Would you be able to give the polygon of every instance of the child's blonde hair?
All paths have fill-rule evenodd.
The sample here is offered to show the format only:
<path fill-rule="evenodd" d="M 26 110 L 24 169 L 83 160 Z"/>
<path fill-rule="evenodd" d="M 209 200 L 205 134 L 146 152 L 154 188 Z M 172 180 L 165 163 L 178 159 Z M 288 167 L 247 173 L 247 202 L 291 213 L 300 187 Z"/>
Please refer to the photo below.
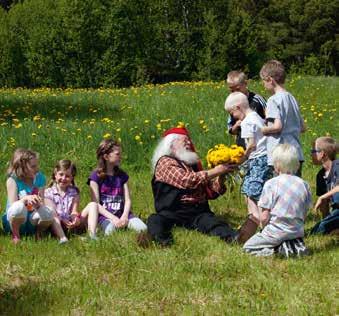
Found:
<path fill-rule="evenodd" d="M 19 179 L 23 179 L 29 171 L 29 165 L 28 167 L 29 162 L 33 159 L 38 159 L 38 153 L 31 150 L 29 149 L 19 148 L 14 151 L 14 152 L 12 157 L 9 163 L 9 167 L 7 171 L 8 176 L 14 175 L 15 176 Z"/>
<path fill-rule="evenodd" d="M 281 62 L 277 60 L 269 60 L 269 61 L 265 63 L 262 67 L 260 71 L 260 78 L 265 81 L 269 77 L 273 78 L 276 82 L 278 84 L 284 84 L 286 77 L 285 69 Z"/>
<path fill-rule="evenodd" d="M 55 166 L 53 172 L 51 176 L 51 179 L 49 183 L 49 187 L 51 187 L 55 182 L 55 173 L 62 170 L 63 171 L 70 170 L 73 178 L 72 183 L 73 186 L 75 186 L 74 176 L 75 178 L 77 171 L 76 165 L 70 160 L 64 159 L 58 161 Z"/>
<path fill-rule="evenodd" d="M 240 106 L 245 109 L 249 108 L 249 104 L 247 96 L 241 92 L 234 92 L 230 94 L 229 94 L 225 101 L 225 110 L 229 112 L 230 111 L 236 106 Z"/>
<path fill-rule="evenodd" d="M 107 169 L 106 162 L 104 158 L 104 155 L 113 152 L 115 146 L 121 148 L 121 144 L 118 142 L 112 139 L 104 139 L 99 145 L 96 152 L 98 162 L 97 167 L 97 173 L 100 178 L 103 179 L 106 177 L 106 173 Z M 115 171 L 116 173 L 120 171 L 121 170 L 119 167 L 115 167 Z"/>
<path fill-rule="evenodd" d="M 295 174 L 299 168 L 300 164 L 297 149 L 293 146 L 287 143 L 283 144 L 281 144 L 276 147 L 273 151 L 272 157 L 273 159 L 273 164 L 274 166 L 279 172 L 287 174 Z"/>
<path fill-rule="evenodd" d="M 336 159 L 336 157 L 338 150 L 338 144 L 334 138 L 323 136 L 325 137 L 320 137 L 315 140 L 315 149 L 323 151 L 328 157 L 332 161 Z"/>
<path fill-rule="evenodd" d="M 241 71 L 232 71 L 227 74 L 227 78 L 226 82 L 229 84 L 246 84 L 247 82 L 247 77 L 245 73 Z"/>

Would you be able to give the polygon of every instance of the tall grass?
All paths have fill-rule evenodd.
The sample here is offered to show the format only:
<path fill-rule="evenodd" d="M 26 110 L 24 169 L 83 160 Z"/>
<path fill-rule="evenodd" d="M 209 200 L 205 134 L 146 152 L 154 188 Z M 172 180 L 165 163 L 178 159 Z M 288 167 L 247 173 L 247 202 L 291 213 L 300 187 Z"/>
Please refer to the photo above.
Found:
<path fill-rule="evenodd" d="M 87 243 L 75 238 L 62 248 L 50 237 L 38 243 L 29 238 L 15 248 L 7 236 L 0 236 L 0 315 L 67 314 L 73 315 L 102 314 L 227 314 L 231 315 L 254 314 L 290 315 L 295 314 L 335 315 L 339 313 L 337 300 L 338 282 L 335 277 L 338 259 L 338 244 L 335 237 L 307 237 L 306 242 L 314 254 L 301 260 L 258 259 L 243 254 L 240 247 L 227 245 L 217 239 L 176 228 L 174 232 L 175 244 L 171 249 L 152 248 L 145 251 L 137 248 L 133 232 L 122 231 L 95 243 Z M 42 172 L 49 176 L 56 161 L 63 158 L 75 160 L 79 170 L 76 182 L 82 193 L 82 207 L 90 200 L 85 180 L 96 164 L 95 151 L 102 138 L 111 136 L 121 140 L 123 147 L 123 168 L 129 173 L 134 212 L 145 219 L 154 211 L 150 185 L 151 173 L 149 165 L 152 152 L 163 130 L 183 122 L 187 125 L 202 159 L 209 148 L 218 143 L 232 144 L 233 140 L 226 132 L 223 104 L 228 92 L 223 83 L 199 82 L 195 83 L 179 83 L 114 90 L 50 90 L 0 89 L 0 168 L 3 184 L 0 188 L 0 201 L 4 208 L 6 200 L 5 183 L 6 164 L 16 147 L 29 147 L 39 152 Z M 302 173 L 314 191 L 315 175 L 319 167 L 312 166 L 308 153 L 313 138 L 328 134 L 338 138 L 338 116 L 339 78 L 295 77 L 288 82 L 287 87 L 300 103 L 302 113 L 307 122 L 308 130 L 301 138 L 306 159 Z M 245 206 L 237 186 L 210 204 L 217 214 L 225 217 L 236 228 L 246 216 Z M 250 86 L 252 90 L 267 96 L 259 82 L 251 82 Z M 305 228 L 310 228 L 320 216 L 310 213 Z"/>

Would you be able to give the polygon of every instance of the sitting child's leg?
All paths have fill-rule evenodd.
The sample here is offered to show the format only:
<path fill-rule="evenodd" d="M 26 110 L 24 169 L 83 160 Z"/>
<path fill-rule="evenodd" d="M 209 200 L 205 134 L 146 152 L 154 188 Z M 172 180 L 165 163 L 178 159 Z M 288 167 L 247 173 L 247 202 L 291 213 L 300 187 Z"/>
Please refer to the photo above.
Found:
<path fill-rule="evenodd" d="M 37 210 L 33 211 L 30 218 L 30 221 L 32 225 L 36 226 L 37 229 L 36 234 L 36 238 L 39 239 L 40 237 L 40 233 L 44 231 L 49 227 L 52 225 L 54 216 L 53 215 L 53 211 L 47 207 L 45 206 L 40 206 Z"/>
<path fill-rule="evenodd" d="M 128 224 L 128 228 L 134 230 L 138 232 L 146 231 L 147 230 L 147 226 L 146 225 L 140 218 L 134 217 L 130 219 L 129 218 Z"/>
<path fill-rule="evenodd" d="M 312 229 L 310 233 L 313 234 L 329 234 L 330 232 L 339 228 L 339 209 L 335 209 L 337 210 L 334 210 L 327 216 L 315 225 Z"/>
<path fill-rule="evenodd" d="M 102 221 L 100 225 L 106 236 L 110 235 L 115 232 L 117 228 L 115 226 L 110 220 L 106 219 L 103 221 Z"/>
<path fill-rule="evenodd" d="M 55 211 L 53 211 L 53 221 L 51 227 L 53 233 L 59 238 L 60 244 L 66 243 L 68 241 L 67 237 L 66 237 L 63 229 L 62 226 L 61 222 Z"/>
<path fill-rule="evenodd" d="M 94 202 L 90 202 L 81 213 L 81 217 L 83 218 L 87 218 L 88 230 L 89 236 L 95 238 L 96 234 L 97 225 L 98 221 L 98 204 Z"/>
<path fill-rule="evenodd" d="M 7 220 L 10 226 L 12 234 L 13 242 L 15 243 L 19 242 L 20 238 L 20 226 L 26 222 L 27 216 L 27 211 L 26 207 L 22 201 L 16 201 L 11 205 L 7 211 Z"/>

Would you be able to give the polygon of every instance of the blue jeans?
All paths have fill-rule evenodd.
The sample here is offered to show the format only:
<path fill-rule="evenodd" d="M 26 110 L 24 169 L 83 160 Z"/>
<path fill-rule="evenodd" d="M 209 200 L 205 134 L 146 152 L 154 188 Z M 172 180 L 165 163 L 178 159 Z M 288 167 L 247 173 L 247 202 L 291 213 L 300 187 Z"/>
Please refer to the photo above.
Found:
<path fill-rule="evenodd" d="M 310 234 L 328 234 L 332 231 L 336 229 L 339 229 L 339 209 L 333 209 L 332 212 L 314 226 L 311 231 Z"/>

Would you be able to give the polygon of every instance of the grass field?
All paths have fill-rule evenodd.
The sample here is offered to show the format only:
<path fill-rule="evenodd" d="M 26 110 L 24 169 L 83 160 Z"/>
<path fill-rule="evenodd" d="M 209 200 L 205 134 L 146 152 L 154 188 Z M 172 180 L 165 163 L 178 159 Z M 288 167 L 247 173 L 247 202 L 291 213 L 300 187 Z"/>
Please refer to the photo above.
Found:
<path fill-rule="evenodd" d="M 227 245 L 215 238 L 204 236 L 196 232 L 174 229 L 175 244 L 169 249 L 151 248 L 143 251 L 136 246 L 134 232 L 121 231 L 108 238 L 102 238 L 97 242 L 84 242 L 75 236 L 67 245 L 59 246 L 55 239 L 49 238 L 37 242 L 29 238 L 17 246 L 13 246 L 8 236 L 0 236 L 0 315 L 106 315 L 111 314 L 186 315 L 339 315 L 338 297 L 339 285 L 337 273 L 339 256 L 338 240 L 331 236 L 306 238 L 306 242 L 312 252 L 311 256 L 297 260 L 283 260 L 276 258 L 256 258 L 245 255 L 239 246 Z M 39 152 L 41 170 L 49 177 L 56 161 L 65 157 L 75 161 L 79 170 L 76 182 L 82 193 L 82 206 L 89 202 L 89 193 L 86 183 L 87 177 L 96 164 L 95 151 L 103 137 L 114 137 L 121 140 L 123 148 L 123 169 L 129 173 L 134 212 L 144 219 L 154 211 L 150 183 L 151 178 L 150 159 L 154 148 L 163 130 L 183 122 L 187 125 L 200 155 L 203 159 L 209 148 L 218 143 L 232 144 L 233 140 L 226 132 L 223 104 L 227 93 L 224 83 L 197 82 L 193 83 L 175 83 L 126 89 L 99 90 L 0 89 L 0 169 L 3 184 L 0 188 L 0 200 L 3 209 L 6 202 L 6 164 L 16 147 L 29 147 Z M 312 166 L 309 155 L 312 139 L 318 136 L 329 135 L 339 138 L 338 118 L 339 78 L 295 77 L 286 84 L 299 103 L 309 130 L 301 137 L 306 160 L 302 174 L 314 191 L 315 175 L 319 167 Z M 224 217 L 236 228 L 246 216 L 246 209 L 237 186 L 210 204 L 217 214 Z M 251 82 L 250 89 L 268 97 L 259 82 Z M 306 224 L 307 230 L 321 217 L 310 212 Z"/>

